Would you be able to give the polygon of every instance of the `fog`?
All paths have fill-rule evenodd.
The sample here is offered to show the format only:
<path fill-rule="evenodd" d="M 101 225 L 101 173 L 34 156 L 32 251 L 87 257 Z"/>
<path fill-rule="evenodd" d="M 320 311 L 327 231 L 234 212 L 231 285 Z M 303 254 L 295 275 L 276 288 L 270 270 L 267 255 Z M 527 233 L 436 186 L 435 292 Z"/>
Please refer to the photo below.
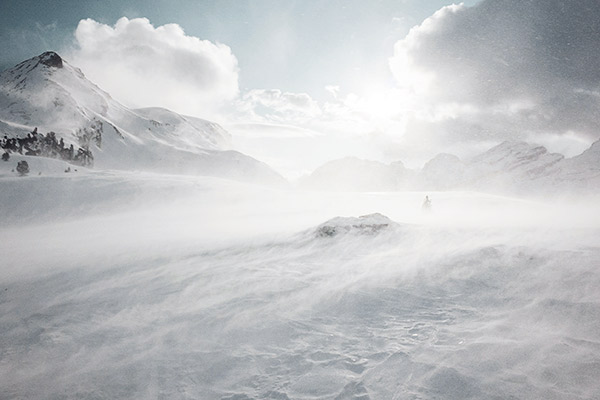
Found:
<path fill-rule="evenodd" d="M 1 275 L 0 284 L 0 384 L 6 398 L 181 398 L 232 399 L 501 398 L 592 399 L 600 394 L 597 377 L 600 372 L 600 276 L 597 265 L 600 228 L 597 198 L 548 201 L 503 197 L 470 192 L 432 192 L 328 193 L 259 187 L 213 178 L 103 171 L 82 173 L 77 177 L 52 176 L 23 179 L 4 177 L 0 200 L 3 223 L 0 232 Z M 321 223 L 339 227 L 336 235 L 319 235 Z M 433 200 L 431 213 L 420 210 L 425 194 Z M 388 222 L 376 226 L 358 216 L 380 213 L 374 220 Z M 341 224 L 336 216 L 357 217 Z"/>

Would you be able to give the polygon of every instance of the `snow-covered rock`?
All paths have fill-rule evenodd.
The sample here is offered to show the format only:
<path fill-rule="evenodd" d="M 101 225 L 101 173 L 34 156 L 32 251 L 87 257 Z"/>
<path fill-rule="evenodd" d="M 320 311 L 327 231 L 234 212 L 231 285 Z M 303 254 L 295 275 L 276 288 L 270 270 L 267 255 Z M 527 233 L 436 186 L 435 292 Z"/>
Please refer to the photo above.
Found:
<path fill-rule="evenodd" d="M 373 214 L 365 215 L 358 217 L 337 217 L 327 221 L 316 228 L 316 235 L 319 237 L 332 237 L 345 234 L 374 235 L 385 230 L 391 229 L 399 225 L 386 216 L 378 213 Z"/>
<path fill-rule="evenodd" d="M 250 181 L 283 184 L 285 180 L 265 164 L 243 154 L 231 150 L 231 139 L 228 133 L 217 124 L 197 118 L 184 116 L 168 110 L 157 108 L 131 110 L 113 99 L 110 95 L 88 80 L 78 68 L 72 66 L 54 52 L 47 52 L 0 73 L 0 130 L 13 136 L 23 136 L 37 127 L 41 133 L 53 131 L 68 144 L 83 145 L 91 144 L 95 167 L 112 169 L 149 170 L 172 173 L 184 173 L 219 176 Z"/>

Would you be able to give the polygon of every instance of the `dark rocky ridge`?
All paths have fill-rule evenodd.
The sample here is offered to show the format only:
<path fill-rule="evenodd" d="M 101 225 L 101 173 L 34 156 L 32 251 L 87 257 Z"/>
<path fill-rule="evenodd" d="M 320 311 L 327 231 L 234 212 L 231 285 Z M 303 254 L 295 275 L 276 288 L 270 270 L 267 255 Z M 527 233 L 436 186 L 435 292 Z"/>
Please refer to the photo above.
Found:
<path fill-rule="evenodd" d="M 61 57 L 56 53 L 52 51 L 49 51 L 44 53 L 39 56 L 40 62 L 40 63 L 49 67 L 59 68 L 63 68 L 63 62 Z"/>

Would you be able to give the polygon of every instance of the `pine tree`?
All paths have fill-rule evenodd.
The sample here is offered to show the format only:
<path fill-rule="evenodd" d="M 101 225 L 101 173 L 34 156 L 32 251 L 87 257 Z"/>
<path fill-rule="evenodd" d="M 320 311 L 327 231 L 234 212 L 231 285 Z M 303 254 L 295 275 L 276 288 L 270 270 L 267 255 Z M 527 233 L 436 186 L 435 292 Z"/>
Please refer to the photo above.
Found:
<path fill-rule="evenodd" d="M 24 176 L 28 174 L 29 172 L 29 166 L 27 162 L 28 161 L 22 160 L 24 161 L 19 161 L 16 169 L 20 176 Z"/>

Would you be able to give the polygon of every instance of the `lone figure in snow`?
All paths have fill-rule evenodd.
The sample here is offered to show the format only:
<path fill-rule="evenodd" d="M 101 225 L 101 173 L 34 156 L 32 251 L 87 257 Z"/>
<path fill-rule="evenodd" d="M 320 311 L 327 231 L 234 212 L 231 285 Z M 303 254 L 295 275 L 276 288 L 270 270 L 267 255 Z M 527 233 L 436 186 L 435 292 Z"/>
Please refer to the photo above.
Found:
<path fill-rule="evenodd" d="M 430 212 L 432 207 L 432 203 L 428 196 L 426 196 L 423 202 L 422 206 L 422 210 L 425 212 Z"/>

